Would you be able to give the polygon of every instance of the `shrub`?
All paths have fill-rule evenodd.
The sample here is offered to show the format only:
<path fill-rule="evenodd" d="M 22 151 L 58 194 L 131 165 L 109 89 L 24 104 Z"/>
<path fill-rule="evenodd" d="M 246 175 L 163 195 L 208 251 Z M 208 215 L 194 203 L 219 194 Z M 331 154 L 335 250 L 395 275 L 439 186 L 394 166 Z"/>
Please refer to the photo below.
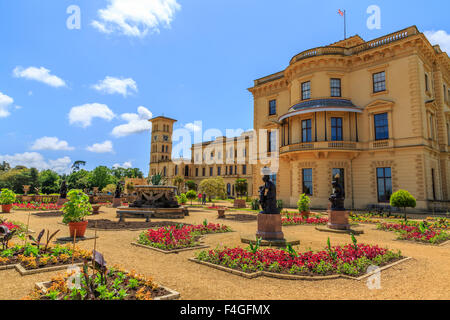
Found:
<path fill-rule="evenodd" d="M 181 194 L 178 196 L 177 195 L 177 199 L 179 203 L 180 204 L 184 204 L 188 201 L 187 200 L 186 194 L 183 193 Z"/>
<path fill-rule="evenodd" d="M 16 194 L 11 190 L 5 188 L 1 190 L 0 197 L 0 204 L 5 205 L 13 204 L 15 202 L 16 198 Z"/>
<path fill-rule="evenodd" d="M 309 197 L 305 194 L 301 194 L 297 203 L 298 209 L 300 213 L 303 212 L 307 212 L 311 209 L 310 208 L 309 206 L 311 201 Z"/>
<path fill-rule="evenodd" d="M 84 217 L 91 214 L 92 210 L 92 207 L 89 201 L 89 197 L 80 190 L 75 189 L 68 192 L 67 196 L 68 200 L 63 206 L 62 210 L 64 214 L 63 217 L 63 223 L 75 222 L 79 222 L 84 221 Z"/>
<path fill-rule="evenodd" d="M 399 207 L 404 208 L 404 216 L 405 220 L 407 219 L 406 214 L 406 208 L 408 207 L 415 208 L 416 206 L 416 200 L 408 191 L 404 190 L 399 190 L 393 194 L 392 195 L 390 199 L 390 205 L 394 207 Z"/>

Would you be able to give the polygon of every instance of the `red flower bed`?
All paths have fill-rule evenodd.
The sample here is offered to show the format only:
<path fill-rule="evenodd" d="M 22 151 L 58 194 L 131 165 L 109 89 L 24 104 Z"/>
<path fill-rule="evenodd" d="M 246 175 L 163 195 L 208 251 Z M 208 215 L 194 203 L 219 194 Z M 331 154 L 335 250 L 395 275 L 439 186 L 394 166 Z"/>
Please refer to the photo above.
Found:
<path fill-rule="evenodd" d="M 245 272 L 265 271 L 279 273 L 285 273 L 303 275 L 322 275 L 343 274 L 358 275 L 366 272 L 367 268 L 371 265 L 385 265 L 402 257 L 400 252 L 396 253 L 380 247 L 362 244 L 352 245 L 350 244 L 343 247 L 339 246 L 315 253 L 311 251 L 303 253 L 296 253 L 294 250 L 290 251 L 271 249 L 258 250 L 254 251 L 241 248 L 227 248 L 200 252 L 197 256 L 198 260 L 204 261 L 234 269 L 238 269 Z"/>
<path fill-rule="evenodd" d="M 224 225 L 210 223 L 205 225 L 185 226 L 173 226 L 163 227 L 156 230 L 150 229 L 140 234 L 138 243 L 166 250 L 172 250 L 189 247 L 193 247 L 198 245 L 198 239 L 200 235 L 214 233 L 231 232 L 230 228 Z"/>
<path fill-rule="evenodd" d="M 398 233 L 398 238 L 401 240 L 411 240 L 421 242 L 425 242 L 435 244 L 441 243 L 450 239 L 450 235 L 441 230 L 437 230 L 432 227 L 428 226 L 428 227 L 424 224 L 416 226 L 407 225 L 403 224 L 395 224 L 382 223 L 377 226 L 378 230 L 388 231 L 393 231 Z"/>
<path fill-rule="evenodd" d="M 294 217 L 282 217 L 282 224 L 286 226 L 287 225 L 302 225 L 306 224 L 311 225 L 323 225 L 327 224 L 329 220 L 328 219 L 327 217 L 310 217 L 306 218 L 302 217 L 296 217 L 298 216 Z"/>
<path fill-rule="evenodd" d="M 60 210 L 62 206 L 59 206 L 55 203 L 36 203 L 30 202 L 32 203 L 14 203 L 13 205 L 13 209 L 16 210 L 25 210 L 36 211 L 55 210 Z"/>

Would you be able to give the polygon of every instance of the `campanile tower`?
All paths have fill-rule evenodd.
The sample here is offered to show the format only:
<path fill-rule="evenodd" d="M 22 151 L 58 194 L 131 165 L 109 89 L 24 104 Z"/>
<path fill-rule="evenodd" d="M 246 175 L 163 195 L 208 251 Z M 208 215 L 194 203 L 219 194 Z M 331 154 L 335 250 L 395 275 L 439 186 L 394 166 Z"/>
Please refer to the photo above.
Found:
<path fill-rule="evenodd" d="M 150 159 L 150 166 L 149 175 L 151 176 L 160 173 L 164 176 L 168 176 L 168 171 L 169 165 L 171 161 L 172 145 L 172 141 L 173 125 L 177 120 L 162 116 L 158 116 L 149 120 L 152 124 L 151 146 Z"/>

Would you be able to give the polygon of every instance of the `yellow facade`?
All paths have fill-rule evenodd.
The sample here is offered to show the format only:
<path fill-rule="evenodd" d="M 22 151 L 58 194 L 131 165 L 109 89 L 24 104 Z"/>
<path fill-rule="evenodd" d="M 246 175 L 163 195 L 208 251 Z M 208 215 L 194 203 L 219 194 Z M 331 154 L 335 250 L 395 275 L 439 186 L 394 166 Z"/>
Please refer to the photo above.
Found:
<path fill-rule="evenodd" d="M 300 194 L 306 190 L 311 193 L 312 207 L 326 209 L 330 193 L 333 169 L 343 169 L 347 208 L 364 208 L 368 205 L 382 203 L 389 199 L 389 191 L 408 190 L 417 200 L 417 210 L 429 209 L 438 202 L 449 200 L 450 169 L 449 165 L 450 85 L 450 58 L 436 46 L 432 46 L 423 34 L 414 26 L 365 43 L 358 35 L 325 47 L 307 50 L 293 57 L 285 70 L 257 80 L 249 90 L 254 96 L 254 130 L 266 129 L 275 133 L 279 144 L 279 167 L 276 179 L 278 197 L 290 206 L 295 206 Z M 253 168 L 253 191 L 261 182 L 260 163 Z M 259 158 L 265 157 L 260 151 Z"/>

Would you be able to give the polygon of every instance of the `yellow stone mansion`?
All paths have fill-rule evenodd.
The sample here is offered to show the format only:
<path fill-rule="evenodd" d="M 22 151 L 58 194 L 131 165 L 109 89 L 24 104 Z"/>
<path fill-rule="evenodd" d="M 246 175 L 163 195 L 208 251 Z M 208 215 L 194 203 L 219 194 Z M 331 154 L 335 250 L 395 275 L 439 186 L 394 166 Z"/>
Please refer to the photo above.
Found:
<path fill-rule="evenodd" d="M 347 208 L 364 208 L 368 205 L 388 202 L 391 194 L 400 189 L 407 189 L 417 200 L 417 210 L 426 210 L 449 200 L 450 169 L 449 165 L 450 123 L 450 58 L 437 46 L 433 46 L 414 26 L 367 42 L 357 36 L 326 46 L 307 50 L 293 57 L 283 71 L 255 80 L 253 87 L 249 89 L 254 99 L 254 131 L 232 139 L 233 143 L 222 137 L 210 142 L 192 146 L 192 157 L 181 166 L 171 160 L 171 134 L 175 120 L 163 117 L 153 118 L 150 173 L 163 172 L 169 177 L 180 175 L 197 181 L 210 176 L 224 176 L 231 196 L 234 182 L 238 176 L 248 179 L 250 187 L 249 193 L 255 196 L 261 183 L 261 169 L 269 164 L 260 162 L 271 156 L 278 196 L 286 206 L 295 207 L 300 193 L 310 194 L 313 208 L 327 208 L 332 177 L 339 173 L 345 190 Z M 220 166 L 206 163 L 208 158 L 232 156 L 224 145 L 233 144 L 234 160 Z M 238 156 L 240 148 L 246 155 L 243 160 Z M 210 152 L 213 145 L 223 146 Z"/>

